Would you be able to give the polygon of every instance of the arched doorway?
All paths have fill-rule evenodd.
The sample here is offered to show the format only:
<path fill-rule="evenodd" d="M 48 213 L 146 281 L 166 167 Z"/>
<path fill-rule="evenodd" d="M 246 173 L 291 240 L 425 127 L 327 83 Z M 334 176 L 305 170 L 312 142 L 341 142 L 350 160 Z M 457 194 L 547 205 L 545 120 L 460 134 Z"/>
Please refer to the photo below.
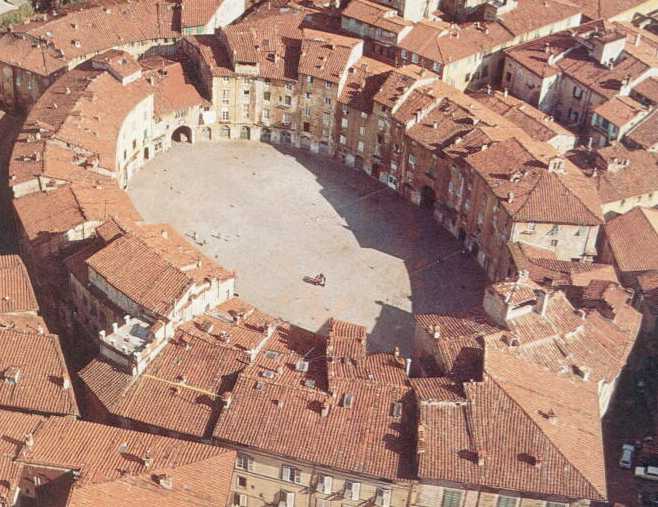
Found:
<path fill-rule="evenodd" d="M 179 142 L 192 143 L 193 141 L 191 128 L 186 126 L 179 126 L 172 134 L 172 141 Z"/>
<path fill-rule="evenodd" d="M 249 127 L 247 126 L 242 126 L 240 132 L 240 139 L 245 140 L 250 140 L 251 138 L 251 131 Z"/>
<path fill-rule="evenodd" d="M 436 199 L 436 195 L 434 190 L 430 187 L 426 185 L 421 189 L 421 195 L 420 206 L 425 209 L 433 209 Z"/>
<path fill-rule="evenodd" d="M 263 128 L 261 131 L 261 141 L 266 142 L 270 142 L 271 140 L 271 130 L 266 128 Z"/>
<path fill-rule="evenodd" d="M 228 126 L 225 125 L 220 128 L 220 137 L 225 138 L 230 138 L 231 134 L 231 130 L 229 126 Z"/>

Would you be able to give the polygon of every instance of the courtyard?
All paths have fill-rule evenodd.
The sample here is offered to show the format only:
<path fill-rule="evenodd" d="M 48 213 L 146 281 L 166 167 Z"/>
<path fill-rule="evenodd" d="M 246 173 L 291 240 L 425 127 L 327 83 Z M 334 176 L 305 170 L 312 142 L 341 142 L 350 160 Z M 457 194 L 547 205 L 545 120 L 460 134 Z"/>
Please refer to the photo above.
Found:
<path fill-rule="evenodd" d="M 389 350 L 397 344 L 404 354 L 410 354 L 414 328 L 413 313 L 456 311 L 481 302 L 485 277 L 473 259 L 462 254 L 460 243 L 435 223 L 430 212 L 408 203 L 391 190 L 364 174 L 313 154 L 294 150 L 286 151 L 270 145 L 245 141 L 217 143 L 176 144 L 173 149 L 148 163 L 130 182 L 129 191 L 135 205 L 147 222 L 169 223 L 222 265 L 238 272 L 237 284 L 239 295 L 266 312 L 313 331 L 324 331 L 331 317 L 363 324 L 369 329 L 371 351 Z M 326 285 L 322 287 L 304 283 L 304 276 L 326 275 Z"/>

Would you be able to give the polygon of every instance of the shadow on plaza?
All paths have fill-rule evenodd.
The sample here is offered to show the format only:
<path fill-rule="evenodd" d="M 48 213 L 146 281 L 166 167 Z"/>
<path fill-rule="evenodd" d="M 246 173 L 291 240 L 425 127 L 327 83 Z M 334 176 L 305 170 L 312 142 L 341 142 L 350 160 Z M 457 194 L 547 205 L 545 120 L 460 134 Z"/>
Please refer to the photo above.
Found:
<path fill-rule="evenodd" d="M 6 114 L 0 111 L 0 178 L 1 182 L 0 199 L 0 252 L 7 253 L 12 253 L 16 251 L 16 243 L 15 232 L 11 218 L 11 196 L 8 184 L 8 166 L 13 146 L 23 122 L 23 118 Z"/>
<path fill-rule="evenodd" d="M 416 207 L 388 188 L 364 173 L 308 152 L 275 146 L 278 151 L 294 158 L 315 176 L 322 189 L 320 193 L 343 219 L 361 247 L 372 249 L 403 260 L 409 276 L 411 291 L 411 313 L 386 300 L 374 301 L 381 309 L 370 335 L 369 346 L 372 351 L 388 350 L 392 342 L 398 344 L 405 355 L 410 354 L 415 324 L 413 314 L 433 312 L 440 313 L 463 310 L 481 302 L 486 277 L 472 257 L 461 254 L 461 243 L 435 222 L 430 211 Z M 354 281 L 358 284 L 358 272 Z M 321 330 L 326 330 L 326 323 Z"/>

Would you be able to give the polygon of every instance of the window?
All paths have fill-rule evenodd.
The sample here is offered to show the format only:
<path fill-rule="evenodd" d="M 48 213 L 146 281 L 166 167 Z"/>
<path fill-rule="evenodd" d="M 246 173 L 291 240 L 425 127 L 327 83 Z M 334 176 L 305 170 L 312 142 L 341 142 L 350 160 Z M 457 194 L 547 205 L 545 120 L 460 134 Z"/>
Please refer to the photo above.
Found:
<path fill-rule="evenodd" d="M 359 135 L 361 136 L 365 136 L 366 130 L 364 126 L 360 126 L 362 127 L 359 127 Z"/>
<path fill-rule="evenodd" d="M 333 477 L 326 475 L 321 475 L 318 485 L 318 491 L 324 494 L 332 494 Z"/>
<path fill-rule="evenodd" d="M 364 143 L 362 141 L 358 141 L 357 146 L 357 151 L 362 152 L 364 151 Z"/>
<path fill-rule="evenodd" d="M 511 72 L 506 72 L 505 76 L 505 80 L 507 81 L 511 81 L 512 77 Z"/>
<path fill-rule="evenodd" d="M 293 84 L 291 83 L 286 83 L 285 85 L 285 89 L 288 90 L 292 90 L 293 88 Z"/>
<path fill-rule="evenodd" d="M 348 128 L 348 119 L 346 118 L 342 118 L 341 121 L 341 128 Z"/>
<path fill-rule="evenodd" d="M 502 495 L 499 495 L 497 503 L 497 507 L 516 507 L 518 502 L 518 498 L 514 497 L 510 497 Z"/>
<path fill-rule="evenodd" d="M 282 465 L 281 470 L 281 479 L 288 482 L 292 482 L 297 484 L 301 484 L 301 471 L 294 467 L 286 465 Z"/>
<path fill-rule="evenodd" d="M 360 482 L 346 481 L 345 484 L 345 497 L 352 500 L 356 501 L 360 499 Z"/>
<path fill-rule="evenodd" d="M 443 495 L 441 507 L 460 507 L 462 502 L 462 493 L 461 491 L 445 489 Z"/>
<path fill-rule="evenodd" d="M 303 122 L 303 131 L 306 132 L 310 132 L 310 123 L 308 122 Z"/>
<path fill-rule="evenodd" d="M 408 58 L 408 54 L 406 50 L 402 49 L 401 52 L 401 57 L 404 61 L 405 60 Z"/>
<path fill-rule="evenodd" d="M 324 104 L 328 106 L 331 106 L 332 102 L 331 98 L 329 97 L 324 97 Z"/>
<path fill-rule="evenodd" d="M 576 86 L 574 86 L 573 89 L 573 97 L 579 100 L 581 99 L 583 95 L 583 91 L 580 87 Z"/>
<path fill-rule="evenodd" d="M 282 497 L 285 502 L 285 507 L 294 507 L 295 493 L 291 492 L 282 491 Z"/>
<path fill-rule="evenodd" d="M 243 92 L 242 90 L 243 97 L 249 97 L 250 95 L 250 90 L 248 89 L 243 89 Z"/>
<path fill-rule="evenodd" d="M 306 82 L 310 84 L 313 83 L 313 77 L 309 75 L 306 80 L 308 81 Z"/>
<path fill-rule="evenodd" d="M 250 113 L 250 105 L 248 104 L 244 104 L 243 107 L 243 115 L 248 118 Z"/>
<path fill-rule="evenodd" d="M 247 507 L 248 502 L 247 501 L 247 496 L 243 494 L 235 493 L 233 496 L 233 505 L 237 507 Z"/>
<path fill-rule="evenodd" d="M 587 231 L 587 227 L 583 226 L 579 226 L 575 234 L 577 236 L 581 236 L 585 235 Z"/>
<path fill-rule="evenodd" d="M 236 460 L 236 468 L 241 470 L 250 471 L 253 469 L 253 459 L 249 456 L 239 453 Z"/>
<path fill-rule="evenodd" d="M 549 229 L 548 235 L 555 235 L 559 233 L 559 225 L 555 224 L 555 226 L 554 224 L 550 230 Z"/>
<path fill-rule="evenodd" d="M 263 109 L 263 118 L 267 120 L 271 119 L 270 118 L 270 110 L 268 109 Z"/>
<path fill-rule="evenodd" d="M 229 121 L 229 111 L 225 109 L 223 110 L 222 111 L 221 116 L 223 121 Z"/>
<path fill-rule="evenodd" d="M 224 104 L 228 104 L 229 102 L 229 90 L 222 90 L 222 101 Z"/>
<path fill-rule="evenodd" d="M 534 232 L 536 229 L 536 224 L 534 223 L 528 223 L 527 226 L 527 230 L 531 232 Z"/>
<path fill-rule="evenodd" d="M 550 243 L 552 247 L 557 247 L 558 245 L 558 240 L 551 240 L 551 242 Z"/>
<path fill-rule="evenodd" d="M 391 490 L 381 488 L 377 488 L 376 493 L 375 500 L 375 504 L 379 507 L 390 507 L 391 494 Z"/>
<path fill-rule="evenodd" d="M 419 62 L 419 58 L 417 54 L 413 53 L 412 52 L 411 59 L 412 63 L 417 63 Z"/>
<path fill-rule="evenodd" d="M 360 115 L 362 119 L 367 119 L 368 115 L 367 113 L 363 112 L 361 112 Z"/>
<path fill-rule="evenodd" d="M 246 477 L 242 476 L 238 476 L 238 487 L 242 488 L 246 488 L 247 486 L 247 481 Z"/>
<path fill-rule="evenodd" d="M 415 166 L 416 160 L 416 158 L 414 154 L 410 154 L 408 158 L 408 161 L 409 165 L 414 166 Z"/>
<path fill-rule="evenodd" d="M 284 99 L 284 103 L 285 105 L 290 106 L 292 102 L 292 97 L 288 95 L 286 95 Z"/>
<path fill-rule="evenodd" d="M 323 125 L 330 125 L 331 122 L 330 113 L 326 112 L 323 113 L 322 121 Z"/>
<path fill-rule="evenodd" d="M 346 137 L 344 135 L 340 135 L 339 137 L 339 141 L 341 145 L 342 144 L 345 145 L 346 143 Z"/>
<path fill-rule="evenodd" d="M 439 63 L 437 62 L 433 62 L 432 69 L 433 71 L 439 73 L 441 68 Z"/>
<path fill-rule="evenodd" d="M 304 113 L 305 117 L 310 117 L 311 115 L 311 108 L 308 106 L 307 105 L 304 109 Z"/>
<path fill-rule="evenodd" d="M 263 94 L 264 101 L 269 102 L 271 99 L 271 92 L 269 91 L 265 91 Z"/>
<path fill-rule="evenodd" d="M 553 502 L 550 501 L 546 502 L 546 507 L 567 507 L 567 504 L 562 503 L 558 502 Z"/>

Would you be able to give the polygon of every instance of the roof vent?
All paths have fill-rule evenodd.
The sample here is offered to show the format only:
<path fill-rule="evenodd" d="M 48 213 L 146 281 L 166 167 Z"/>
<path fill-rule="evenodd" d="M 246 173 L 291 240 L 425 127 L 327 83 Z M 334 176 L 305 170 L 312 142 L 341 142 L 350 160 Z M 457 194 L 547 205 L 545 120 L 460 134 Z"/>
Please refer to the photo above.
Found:
<path fill-rule="evenodd" d="M 270 379 L 274 378 L 275 374 L 273 371 L 269 370 L 264 370 L 261 372 L 261 376 L 265 378 Z"/>
<path fill-rule="evenodd" d="M 308 372 L 309 368 L 309 362 L 303 359 L 300 359 L 296 364 L 296 371 L 301 372 Z"/>

